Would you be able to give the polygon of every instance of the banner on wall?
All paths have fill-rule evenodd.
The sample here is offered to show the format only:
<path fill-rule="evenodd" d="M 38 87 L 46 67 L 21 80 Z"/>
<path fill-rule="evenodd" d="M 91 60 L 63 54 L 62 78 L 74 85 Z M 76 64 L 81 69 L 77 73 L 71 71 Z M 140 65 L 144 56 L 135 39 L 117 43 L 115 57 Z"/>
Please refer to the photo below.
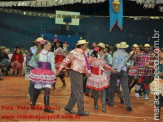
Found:
<path fill-rule="evenodd" d="M 41 33 L 41 35 L 45 40 L 49 40 L 53 45 L 55 38 L 57 38 L 57 40 L 61 40 L 63 43 L 66 42 L 68 43 L 66 44 L 70 45 L 68 47 L 68 51 L 69 51 L 75 48 L 75 46 L 78 40 L 82 39 L 82 36 L 70 35 L 61 35 L 55 34 Z"/>
<path fill-rule="evenodd" d="M 117 25 L 122 31 L 123 27 L 123 0 L 109 0 L 109 6 L 110 20 L 110 29 L 109 27 L 110 31 L 111 32 L 113 28 L 116 24 L 117 22 Z"/>
<path fill-rule="evenodd" d="M 79 26 L 79 22 L 80 20 L 79 15 L 80 17 L 80 12 L 76 12 L 62 11 L 56 10 L 56 13 L 55 24 L 61 24 L 65 25 L 66 23 L 64 21 L 65 18 L 71 18 L 71 22 L 68 24 L 72 25 L 76 25 Z"/>

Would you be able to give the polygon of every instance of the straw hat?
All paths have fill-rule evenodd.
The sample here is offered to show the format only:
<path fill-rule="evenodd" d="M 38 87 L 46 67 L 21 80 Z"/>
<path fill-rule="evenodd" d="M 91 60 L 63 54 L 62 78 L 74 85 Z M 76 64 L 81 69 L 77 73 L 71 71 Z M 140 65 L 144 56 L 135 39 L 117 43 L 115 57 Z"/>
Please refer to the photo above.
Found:
<path fill-rule="evenodd" d="M 45 40 L 41 37 L 40 37 L 36 39 L 36 43 L 40 42 L 41 40 Z"/>
<path fill-rule="evenodd" d="M 120 43 L 117 43 L 116 46 L 118 49 L 120 45 Z"/>
<path fill-rule="evenodd" d="M 134 44 L 133 47 L 137 48 L 140 47 L 136 44 Z"/>
<path fill-rule="evenodd" d="M 90 43 L 85 40 L 79 40 L 76 45 L 80 45 Z"/>
<path fill-rule="evenodd" d="M 109 47 L 108 43 L 107 45 L 106 43 L 106 47 Z"/>
<path fill-rule="evenodd" d="M 1 45 L 0 49 L 6 49 L 6 47 L 2 46 Z"/>
<path fill-rule="evenodd" d="M 150 47 L 150 44 L 145 44 L 144 47 Z"/>
<path fill-rule="evenodd" d="M 120 4 L 119 0 L 114 0 L 113 3 L 114 4 Z"/>
<path fill-rule="evenodd" d="M 119 46 L 119 48 L 128 48 L 129 46 L 129 44 L 128 46 L 126 42 L 121 42 Z"/>
<path fill-rule="evenodd" d="M 100 42 L 98 45 L 99 46 L 103 48 L 105 48 L 105 44 Z"/>
<path fill-rule="evenodd" d="M 10 50 L 11 49 L 7 48 L 5 50 L 6 53 L 10 52 Z"/>

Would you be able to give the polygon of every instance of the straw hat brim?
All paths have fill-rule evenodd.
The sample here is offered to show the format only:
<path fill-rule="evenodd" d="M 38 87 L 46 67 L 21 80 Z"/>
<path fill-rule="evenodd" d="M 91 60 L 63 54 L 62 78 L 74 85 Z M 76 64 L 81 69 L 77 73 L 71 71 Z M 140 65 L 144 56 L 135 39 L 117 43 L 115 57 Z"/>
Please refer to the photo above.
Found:
<path fill-rule="evenodd" d="M 77 43 L 76 45 L 88 44 L 90 42 L 84 42 L 82 43 Z"/>
<path fill-rule="evenodd" d="M 117 48 L 128 48 L 130 46 L 128 45 L 124 46 L 120 46 Z"/>

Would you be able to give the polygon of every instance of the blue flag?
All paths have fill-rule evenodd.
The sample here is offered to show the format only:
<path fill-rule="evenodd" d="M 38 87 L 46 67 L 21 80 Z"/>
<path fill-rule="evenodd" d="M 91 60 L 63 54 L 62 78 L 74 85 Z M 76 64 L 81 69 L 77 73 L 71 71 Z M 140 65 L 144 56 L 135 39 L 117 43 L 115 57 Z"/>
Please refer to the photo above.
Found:
<path fill-rule="evenodd" d="M 113 10 L 113 1 L 115 0 L 109 0 L 109 4 L 110 14 L 110 29 L 109 27 L 110 31 L 110 33 L 117 22 L 117 25 L 122 31 L 123 27 L 123 0 L 119 0 L 120 4 L 120 8 L 119 12 L 115 12 L 115 10 Z"/>

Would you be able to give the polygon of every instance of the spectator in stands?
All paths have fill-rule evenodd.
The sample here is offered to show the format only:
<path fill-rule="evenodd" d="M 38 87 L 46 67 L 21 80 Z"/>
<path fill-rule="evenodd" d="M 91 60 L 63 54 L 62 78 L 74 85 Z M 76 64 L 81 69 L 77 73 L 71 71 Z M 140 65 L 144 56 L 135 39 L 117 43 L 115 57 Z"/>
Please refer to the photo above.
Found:
<path fill-rule="evenodd" d="M 13 69 L 13 75 L 17 74 L 16 73 L 20 75 L 22 75 L 23 64 L 24 60 L 23 54 L 21 53 L 20 49 L 16 49 L 11 59 L 11 63 L 12 61 L 11 65 Z"/>
<path fill-rule="evenodd" d="M 6 73 L 4 74 L 8 75 L 8 71 L 10 70 L 11 61 L 10 61 L 8 56 L 6 52 L 5 53 L 5 48 L 6 47 L 2 46 L 0 48 L 0 64 L 2 71 L 2 73 Z"/>

